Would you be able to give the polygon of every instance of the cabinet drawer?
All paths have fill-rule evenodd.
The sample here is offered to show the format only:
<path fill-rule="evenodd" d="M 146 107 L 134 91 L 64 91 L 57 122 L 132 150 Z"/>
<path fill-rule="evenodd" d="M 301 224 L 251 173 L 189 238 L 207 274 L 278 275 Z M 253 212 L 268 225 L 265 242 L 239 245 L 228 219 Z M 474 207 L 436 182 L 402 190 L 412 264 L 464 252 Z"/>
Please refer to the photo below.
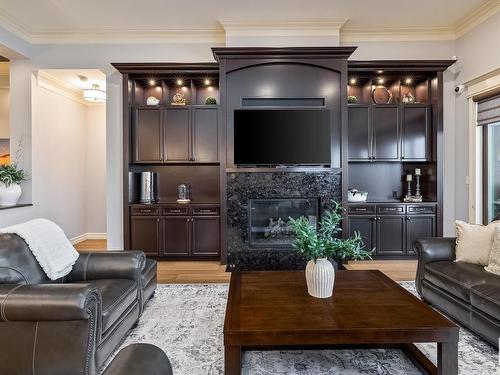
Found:
<path fill-rule="evenodd" d="M 348 209 L 348 213 L 351 214 L 356 215 L 360 215 L 375 214 L 375 206 L 373 205 L 365 205 L 361 206 L 349 206 Z"/>
<path fill-rule="evenodd" d="M 149 215 L 158 215 L 159 213 L 159 207 L 131 207 L 131 215 L 142 215 L 140 216 Z"/>
<path fill-rule="evenodd" d="M 162 214 L 170 216 L 183 215 L 185 216 L 189 214 L 189 208 L 187 207 L 163 207 L 162 210 Z"/>
<path fill-rule="evenodd" d="M 377 206 L 377 214 L 381 214 L 382 215 L 386 214 L 393 215 L 397 215 L 401 214 L 401 215 L 405 214 L 405 206 L 403 205 L 397 206 L 399 205 L 392 205 L 390 206 Z"/>
<path fill-rule="evenodd" d="M 219 214 L 219 208 L 217 207 L 197 207 L 193 208 L 193 215 L 202 216 L 218 216 Z"/>
<path fill-rule="evenodd" d="M 410 214 L 434 214 L 436 211 L 436 206 L 434 205 L 413 205 L 407 207 L 407 213 Z"/>

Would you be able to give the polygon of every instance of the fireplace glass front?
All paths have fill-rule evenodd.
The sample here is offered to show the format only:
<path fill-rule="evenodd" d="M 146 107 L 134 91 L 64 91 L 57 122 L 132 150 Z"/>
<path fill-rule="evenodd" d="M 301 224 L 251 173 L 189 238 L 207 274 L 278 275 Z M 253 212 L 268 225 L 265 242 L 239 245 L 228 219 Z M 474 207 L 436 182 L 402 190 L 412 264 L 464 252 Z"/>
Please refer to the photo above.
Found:
<path fill-rule="evenodd" d="M 278 247 L 289 248 L 295 238 L 293 229 L 289 222 L 290 217 L 295 219 L 302 216 L 306 217 L 313 226 L 317 226 L 319 215 L 319 200 L 315 198 L 281 198 L 279 199 L 250 199 L 249 204 L 249 243 L 250 247 L 265 248 L 274 248 Z"/>

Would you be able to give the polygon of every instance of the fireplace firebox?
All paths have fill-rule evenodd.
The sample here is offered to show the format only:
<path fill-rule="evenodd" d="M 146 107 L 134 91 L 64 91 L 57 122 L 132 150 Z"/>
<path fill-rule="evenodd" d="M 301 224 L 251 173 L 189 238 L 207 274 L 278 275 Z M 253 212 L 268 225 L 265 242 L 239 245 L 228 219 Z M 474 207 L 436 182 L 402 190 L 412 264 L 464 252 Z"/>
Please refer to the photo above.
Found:
<path fill-rule="evenodd" d="M 295 219 L 302 216 L 306 217 L 313 226 L 317 226 L 319 218 L 319 199 L 315 198 L 277 198 L 273 199 L 250 199 L 248 208 L 249 216 L 248 220 L 249 240 L 249 244 L 250 248 L 290 248 L 295 236 L 289 221 L 290 217 Z"/>

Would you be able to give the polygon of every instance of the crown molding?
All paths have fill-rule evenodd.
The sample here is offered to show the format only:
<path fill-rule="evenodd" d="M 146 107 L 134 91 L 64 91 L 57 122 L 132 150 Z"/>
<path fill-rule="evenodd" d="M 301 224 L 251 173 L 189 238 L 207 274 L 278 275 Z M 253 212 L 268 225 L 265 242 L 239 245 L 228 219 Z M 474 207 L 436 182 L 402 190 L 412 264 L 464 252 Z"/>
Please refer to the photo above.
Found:
<path fill-rule="evenodd" d="M 482 23 L 495 14 L 500 11 L 500 0 L 488 0 L 487 2 L 472 12 L 468 14 L 461 19 L 455 24 L 455 28 L 456 38 L 459 38 L 464 35 L 471 30 Z"/>
<path fill-rule="evenodd" d="M 455 30 L 453 26 L 447 26 L 431 27 L 427 26 L 413 27 L 344 27 L 341 32 L 340 39 L 342 43 L 388 41 L 429 41 L 452 40 L 456 38 Z"/>
<path fill-rule="evenodd" d="M 288 37 L 307 36 L 334 36 L 338 37 L 342 28 L 347 20 L 333 21 L 321 19 L 297 20 L 292 20 L 283 22 L 269 21 L 246 21 L 239 19 L 221 19 L 217 20 L 224 30 L 226 37 L 244 36 Z"/>
<path fill-rule="evenodd" d="M 106 104 L 104 103 L 95 103 L 89 102 L 83 99 L 83 94 L 81 90 L 76 89 L 72 86 L 61 80 L 43 71 L 38 71 L 35 73 L 36 77 L 37 85 L 41 87 L 56 93 L 79 103 L 86 106 L 101 106 Z"/>

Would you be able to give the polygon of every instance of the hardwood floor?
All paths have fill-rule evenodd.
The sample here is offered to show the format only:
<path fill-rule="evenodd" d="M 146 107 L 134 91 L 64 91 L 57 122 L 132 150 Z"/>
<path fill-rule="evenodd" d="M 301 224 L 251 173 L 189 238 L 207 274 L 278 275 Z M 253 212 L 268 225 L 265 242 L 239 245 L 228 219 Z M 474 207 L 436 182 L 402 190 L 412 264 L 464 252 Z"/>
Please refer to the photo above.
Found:
<path fill-rule="evenodd" d="M 167 284 L 170 283 L 222 283 L 229 282 L 230 273 L 225 272 L 225 265 L 220 265 L 218 261 L 158 261 L 158 282 Z M 415 277 L 417 262 L 414 260 L 373 260 L 371 261 L 351 261 L 346 265 L 346 269 L 359 270 L 378 269 L 396 281 L 414 281 Z M 75 245 L 76 250 L 89 251 L 106 251 L 106 240 L 86 240 Z"/>

